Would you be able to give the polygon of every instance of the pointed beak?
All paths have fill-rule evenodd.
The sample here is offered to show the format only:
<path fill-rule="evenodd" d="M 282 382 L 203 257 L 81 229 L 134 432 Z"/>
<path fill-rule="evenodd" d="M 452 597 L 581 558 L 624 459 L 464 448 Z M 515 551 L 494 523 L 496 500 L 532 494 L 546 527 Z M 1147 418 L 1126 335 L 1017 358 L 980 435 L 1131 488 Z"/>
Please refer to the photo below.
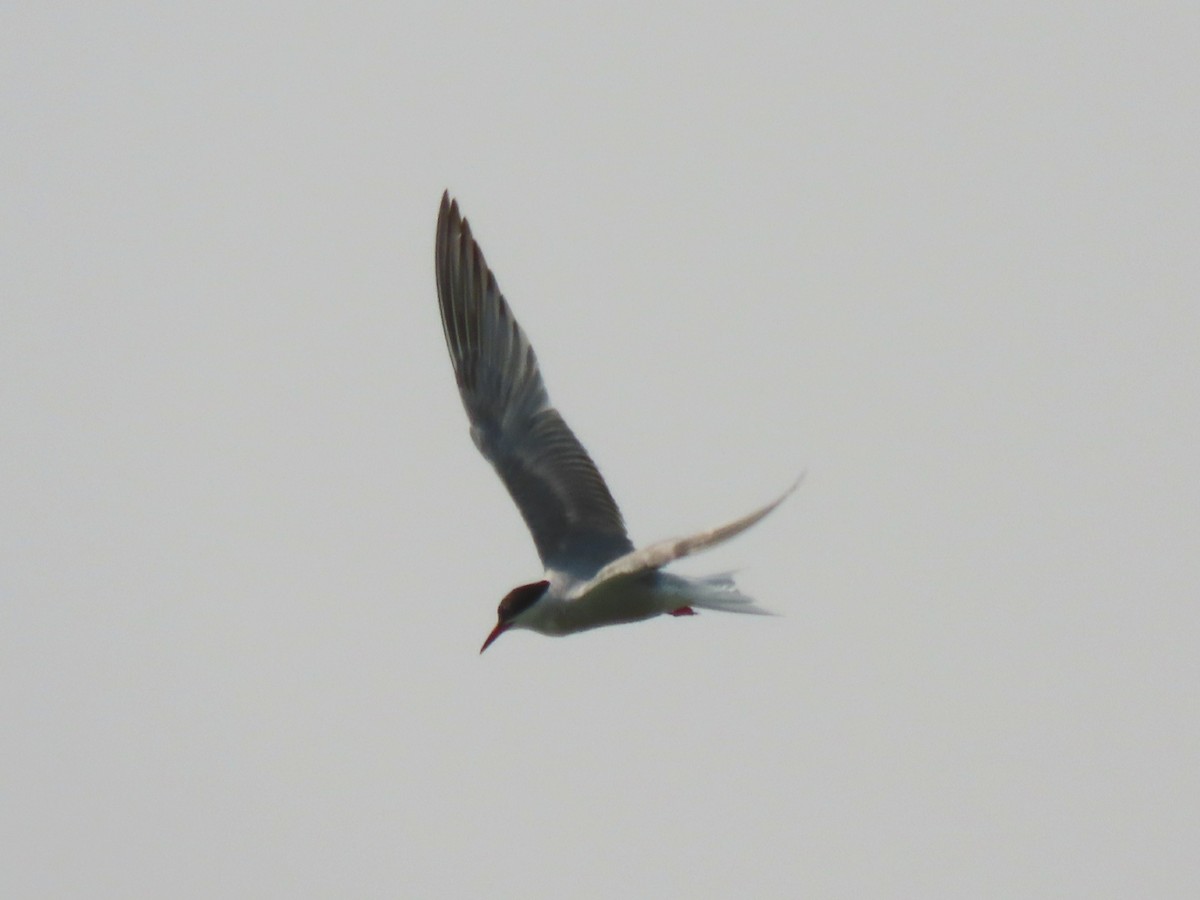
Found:
<path fill-rule="evenodd" d="M 509 628 L 511 623 L 498 623 L 488 636 L 481 648 L 480 655 L 503 633 Z"/>

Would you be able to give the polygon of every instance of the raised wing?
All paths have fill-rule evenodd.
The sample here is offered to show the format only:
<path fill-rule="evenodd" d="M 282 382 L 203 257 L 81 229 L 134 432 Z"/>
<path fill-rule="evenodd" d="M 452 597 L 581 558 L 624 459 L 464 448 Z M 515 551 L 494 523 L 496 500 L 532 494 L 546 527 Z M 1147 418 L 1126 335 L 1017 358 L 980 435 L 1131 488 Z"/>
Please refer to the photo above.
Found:
<path fill-rule="evenodd" d="M 481 453 L 493 465 L 524 518 L 545 566 L 586 578 L 612 560 L 632 550 L 619 509 L 591 458 L 550 402 L 532 348 L 501 293 L 468 224 L 446 192 L 442 198 L 436 237 L 436 280 L 444 330 L 460 393 L 471 425 L 470 434 Z"/>
<path fill-rule="evenodd" d="M 660 568 L 675 560 L 729 540 L 756 524 L 776 509 L 799 485 L 803 479 L 803 473 L 785 492 L 772 502 L 728 524 L 686 537 L 664 540 L 630 552 L 603 566 L 588 582 L 574 586 L 572 593 L 573 598 L 582 596 L 609 579 L 633 575 Z"/>

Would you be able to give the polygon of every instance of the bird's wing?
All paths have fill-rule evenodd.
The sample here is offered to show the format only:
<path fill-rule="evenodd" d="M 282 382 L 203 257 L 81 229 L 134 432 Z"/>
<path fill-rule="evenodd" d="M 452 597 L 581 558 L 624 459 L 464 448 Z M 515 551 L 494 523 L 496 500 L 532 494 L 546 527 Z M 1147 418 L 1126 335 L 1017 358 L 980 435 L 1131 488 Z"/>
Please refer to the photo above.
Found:
<path fill-rule="evenodd" d="M 470 434 L 483 456 L 493 465 L 524 518 L 544 566 L 586 577 L 612 560 L 632 550 L 619 509 L 592 460 L 548 398 L 533 349 L 501 293 L 468 224 L 446 192 L 442 199 L 436 233 L 436 282 L 444 330 L 460 393 L 471 425 Z"/>
<path fill-rule="evenodd" d="M 630 552 L 608 563 L 588 581 L 572 588 L 571 596 L 578 597 L 585 595 L 601 583 L 613 578 L 635 575 L 660 568 L 675 560 L 731 539 L 756 524 L 777 508 L 799 485 L 803 479 L 803 474 L 785 492 L 772 502 L 728 524 L 686 537 L 664 540 Z"/>

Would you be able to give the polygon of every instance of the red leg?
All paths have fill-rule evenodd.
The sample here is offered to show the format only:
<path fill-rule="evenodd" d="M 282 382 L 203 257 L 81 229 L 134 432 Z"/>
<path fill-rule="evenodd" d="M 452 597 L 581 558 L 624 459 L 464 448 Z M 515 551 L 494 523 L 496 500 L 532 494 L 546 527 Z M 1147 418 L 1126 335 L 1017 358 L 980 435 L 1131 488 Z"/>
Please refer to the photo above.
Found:
<path fill-rule="evenodd" d="M 679 616 L 689 616 L 696 615 L 695 611 L 689 606 L 683 606 L 669 612 L 670 615 L 678 617 Z"/>

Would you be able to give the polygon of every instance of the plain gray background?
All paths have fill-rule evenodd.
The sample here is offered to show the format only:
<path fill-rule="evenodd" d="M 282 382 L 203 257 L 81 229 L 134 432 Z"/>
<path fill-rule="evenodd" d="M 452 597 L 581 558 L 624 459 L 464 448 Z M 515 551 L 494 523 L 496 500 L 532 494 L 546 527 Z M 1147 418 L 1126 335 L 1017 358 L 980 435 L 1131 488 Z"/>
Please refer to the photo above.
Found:
<path fill-rule="evenodd" d="M 1199 893 L 1200 266 L 1197 262 L 1200 19 L 1193 4 L 496 5 L 392 4 L 5 4 L 0 68 L 3 128 L 0 221 L 0 892 L 7 897 L 1185 897 Z M 459 198 L 541 360 L 552 396 L 600 464 L 639 543 L 715 525 L 766 501 L 807 468 L 802 490 L 754 532 L 683 567 L 692 573 L 730 569 L 779 619 L 704 614 L 554 640 L 516 632 L 477 657 L 504 591 L 541 573 L 530 540 L 501 485 L 470 443 L 438 322 L 432 261 L 436 205 L 445 186 Z"/>

